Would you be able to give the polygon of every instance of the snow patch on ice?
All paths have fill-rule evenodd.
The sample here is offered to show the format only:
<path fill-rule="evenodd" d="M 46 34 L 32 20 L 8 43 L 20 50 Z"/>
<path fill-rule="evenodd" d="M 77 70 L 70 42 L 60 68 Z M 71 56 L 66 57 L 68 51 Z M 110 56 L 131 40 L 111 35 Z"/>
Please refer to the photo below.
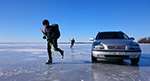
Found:
<path fill-rule="evenodd" d="M 4 74 L 1 70 L 0 68 L 0 76 L 2 76 Z"/>
<path fill-rule="evenodd" d="M 42 52 L 44 51 L 45 53 L 46 49 L 0 49 L 0 51 L 4 51 L 17 52 L 31 52 L 35 51 Z"/>
<path fill-rule="evenodd" d="M 46 49 L 0 49 L 0 51 L 9 52 L 31 52 L 33 54 L 41 54 L 46 52 Z"/>
<path fill-rule="evenodd" d="M 32 43 L 34 44 L 0 44 L 0 46 L 9 47 L 7 46 L 12 47 L 16 46 L 15 47 L 29 46 L 45 46 L 45 44 L 36 44 Z"/>
<path fill-rule="evenodd" d="M 43 55 L 37 57 L 43 57 L 41 58 L 46 57 L 48 57 L 46 55 L 44 56 L 45 55 L 41 56 Z"/>
<path fill-rule="evenodd" d="M 56 79 L 53 81 L 61 81 L 57 79 Z"/>
<path fill-rule="evenodd" d="M 84 81 L 82 78 L 81 81 Z"/>
<path fill-rule="evenodd" d="M 24 73 L 33 73 L 35 71 L 31 70 L 27 70 L 20 68 L 19 69 L 15 69 L 11 71 L 7 71 L 5 72 L 5 76 L 9 76 L 16 75 Z"/>
<path fill-rule="evenodd" d="M 36 58 L 25 58 L 26 61 L 30 61 L 37 60 Z"/>

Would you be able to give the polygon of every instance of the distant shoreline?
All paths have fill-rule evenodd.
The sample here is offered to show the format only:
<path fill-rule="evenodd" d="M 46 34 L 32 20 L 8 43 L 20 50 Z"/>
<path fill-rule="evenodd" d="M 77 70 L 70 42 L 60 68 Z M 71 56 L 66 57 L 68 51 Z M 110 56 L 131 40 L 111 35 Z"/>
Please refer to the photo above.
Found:
<path fill-rule="evenodd" d="M 48 42 L 0 42 L 0 44 L 46 44 Z M 77 42 L 74 44 L 92 44 L 92 42 Z M 71 42 L 58 42 L 58 44 L 71 44 Z M 141 44 L 150 44 L 150 43 L 138 43 Z"/>
<path fill-rule="evenodd" d="M 0 44 L 45 44 L 47 42 L 0 42 Z M 92 44 L 92 42 L 77 42 L 74 44 Z M 71 44 L 71 42 L 58 42 L 58 44 Z"/>

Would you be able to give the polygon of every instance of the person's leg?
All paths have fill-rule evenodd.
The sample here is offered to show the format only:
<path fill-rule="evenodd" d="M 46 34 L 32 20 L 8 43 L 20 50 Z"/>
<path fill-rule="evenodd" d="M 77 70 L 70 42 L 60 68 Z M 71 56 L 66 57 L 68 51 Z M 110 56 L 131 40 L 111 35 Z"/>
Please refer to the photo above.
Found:
<path fill-rule="evenodd" d="M 53 45 L 56 50 L 60 52 L 63 57 L 63 49 L 62 51 L 59 47 L 58 49 L 57 39 L 53 39 L 52 42 Z"/>
<path fill-rule="evenodd" d="M 52 61 L 51 48 L 51 46 L 49 42 L 47 44 L 47 48 L 49 59 L 47 63 L 46 64 L 53 62 Z"/>
<path fill-rule="evenodd" d="M 74 42 L 72 45 L 73 48 L 74 44 Z"/>
<path fill-rule="evenodd" d="M 72 42 L 70 47 L 71 49 L 73 45 Z"/>

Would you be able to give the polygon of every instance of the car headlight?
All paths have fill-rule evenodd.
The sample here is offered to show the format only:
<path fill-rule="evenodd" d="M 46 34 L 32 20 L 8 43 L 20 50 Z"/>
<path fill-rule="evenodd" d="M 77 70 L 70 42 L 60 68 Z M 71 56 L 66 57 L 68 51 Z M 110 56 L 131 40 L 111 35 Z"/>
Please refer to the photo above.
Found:
<path fill-rule="evenodd" d="M 129 44 L 129 49 L 140 49 L 139 45 L 137 44 L 131 44 L 130 46 Z"/>
<path fill-rule="evenodd" d="M 92 48 L 95 50 L 104 49 L 104 46 L 101 44 L 97 45 L 96 45 Z"/>

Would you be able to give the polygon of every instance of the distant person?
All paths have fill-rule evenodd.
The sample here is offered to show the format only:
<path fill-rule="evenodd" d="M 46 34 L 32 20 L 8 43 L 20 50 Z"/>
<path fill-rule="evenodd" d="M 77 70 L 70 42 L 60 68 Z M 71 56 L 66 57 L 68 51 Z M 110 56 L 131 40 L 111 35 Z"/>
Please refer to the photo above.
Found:
<path fill-rule="evenodd" d="M 47 37 L 47 42 L 48 40 L 47 45 L 47 49 L 49 57 L 48 63 L 47 61 L 46 64 L 48 64 L 52 63 L 52 59 L 51 48 L 51 44 L 52 44 L 55 50 L 60 52 L 61 54 L 62 60 L 64 55 L 63 52 L 63 50 L 59 49 L 61 48 L 58 48 L 57 40 L 60 36 L 60 32 L 58 26 L 59 28 L 58 24 L 54 24 L 50 26 L 49 23 L 49 21 L 48 20 L 44 20 L 43 23 L 43 24 L 45 27 L 45 33 Z M 43 35 L 43 39 L 46 39 L 45 35 L 44 37 Z"/>
<path fill-rule="evenodd" d="M 74 38 L 73 37 L 71 41 L 70 39 L 71 43 L 70 49 L 71 48 L 73 47 L 75 42 Z"/>

